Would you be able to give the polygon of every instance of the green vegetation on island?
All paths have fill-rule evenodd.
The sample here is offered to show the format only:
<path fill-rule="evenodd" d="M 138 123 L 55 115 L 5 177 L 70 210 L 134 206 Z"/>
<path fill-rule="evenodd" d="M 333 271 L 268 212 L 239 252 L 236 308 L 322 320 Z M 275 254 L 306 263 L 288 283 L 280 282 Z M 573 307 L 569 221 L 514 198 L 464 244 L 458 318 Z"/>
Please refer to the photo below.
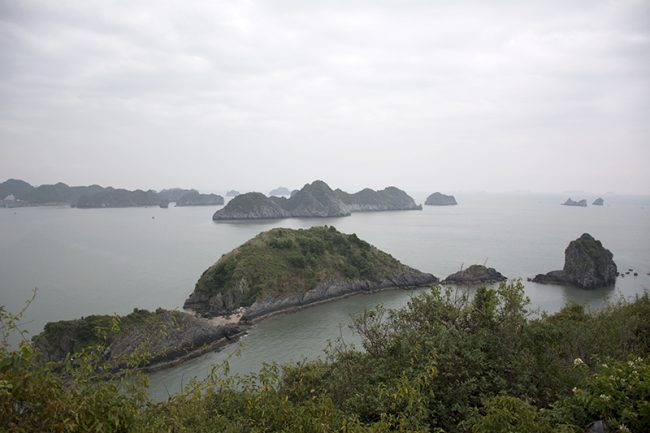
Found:
<path fill-rule="evenodd" d="M 159 366 L 189 355 L 194 352 L 199 353 L 217 343 L 233 339 L 242 331 L 236 326 L 214 326 L 207 321 L 179 311 L 167 310 L 159 308 L 154 312 L 138 309 L 125 316 L 113 315 L 93 315 L 73 320 L 50 322 L 45 325 L 43 332 L 33 338 L 33 345 L 38 349 L 41 360 L 60 364 L 96 347 L 102 347 L 101 355 L 97 361 L 103 362 L 108 369 L 115 370 L 129 366 L 136 367 Z"/>
<path fill-rule="evenodd" d="M 404 265 L 387 253 L 383 252 L 357 237 L 339 232 L 332 225 L 298 230 L 278 228 L 262 233 L 221 257 L 219 261 L 205 271 L 196 284 L 194 291 L 184 306 L 207 316 L 229 314 L 241 307 L 249 307 L 244 318 L 281 308 L 307 304 L 358 291 L 369 291 L 390 287 L 424 286 L 437 281 L 432 275 L 423 273 Z"/>
<path fill-rule="evenodd" d="M 268 197 L 261 193 L 254 192 L 240 195 L 232 199 L 224 208 L 217 211 L 213 216 L 213 220 L 262 219 L 300 217 L 335 217 L 348 216 L 352 212 L 386 211 L 391 210 L 421 210 L 421 206 L 416 204 L 412 198 L 405 192 L 395 187 L 390 187 L 377 191 L 367 188 L 354 194 L 347 193 L 339 189 L 333 191 L 324 181 L 317 180 L 305 185 L 301 190 L 292 192 L 288 199 L 285 194 L 281 197 L 272 196 Z"/>
<path fill-rule="evenodd" d="M 185 194 L 178 198 L 176 202 L 176 206 L 205 206 L 224 205 L 224 199 L 222 196 L 215 194 L 202 194 L 197 191 L 192 191 Z"/>
<path fill-rule="evenodd" d="M 435 432 L 458 433 L 584 433 L 590 424 L 607 426 L 608 431 L 644 433 L 650 424 L 650 299 L 647 294 L 630 301 L 619 300 L 594 313 L 572 303 L 553 315 L 531 313 L 520 282 L 493 289 L 479 288 L 473 296 L 436 287 L 411 299 L 406 307 L 393 311 L 377 307 L 355 318 L 351 327 L 361 337 L 362 347 L 355 348 L 344 341 L 335 342 L 322 360 L 265 366 L 259 373 L 241 377 L 228 375 L 228 363 L 214 367 L 207 380 L 189 383 L 183 392 L 157 404 L 146 396 L 146 377 L 137 374 L 106 381 L 85 355 L 70 362 L 65 375 L 56 374 L 49 366 L 36 361 L 38 349 L 24 342 L 17 350 L 10 350 L 4 338 L 0 347 L 0 430 L 10 432 L 216 432 Z M 1 329 L 10 331 L 21 320 L 0 308 Z"/>
<path fill-rule="evenodd" d="M 83 186 L 70 186 L 62 182 L 52 185 L 42 185 L 35 187 L 21 180 L 10 179 L 0 184 L 0 207 L 15 207 L 53 205 L 66 205 L 81 208 L 130 207 L 158 206 L 167 207 L 169 202 L 174 202 L 186 196 L 186 200 L 193 199 L 198 203 L 223 204 L 223 198 L 219 201 L 220 196 L 209 194 L 200 194 L 195 190 L 176 188 L 164 189 L 159 192 L 152 190 L 130 190 L 97 185 Z"/>

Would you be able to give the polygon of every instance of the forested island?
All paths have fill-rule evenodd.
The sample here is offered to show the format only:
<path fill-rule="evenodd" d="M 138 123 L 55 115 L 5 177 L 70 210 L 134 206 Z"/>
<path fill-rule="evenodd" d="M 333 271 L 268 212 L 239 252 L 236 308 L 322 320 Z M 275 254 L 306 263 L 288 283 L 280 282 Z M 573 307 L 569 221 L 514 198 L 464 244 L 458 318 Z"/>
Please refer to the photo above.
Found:
<path fill-rule="evenodd" d="M 351 212 L 401 210 L 421 210 L 421 206 L 416 204 L 412 198 L 403 191 L 395 187 L 389 187 L 379 191 L 365 189 L 354 194 L 347 193 L 339 189 L 333 191 L 325 182 L 318 180 L 304 186 L 301 190 L 292 192 L 290 198 L 273 196 L 268 197 L 261 193 L 253 192 L 239 195 L 231 200 L 224 208 L 217 211 L 213 216 L 213 220 L 264 219 L 271 219 L 297 217 L 332 217 L 349 216 Z"/>
<path fill-rule="evenodd" d="M 185 194 L 180 197 L 176 202 L 176 206 L 205 206 L 224 205 L 224 199 L 222 196 L 215 194 L 202 194 L 196 191 L 192 191 Z"/>
<path fill-rule="evenodd" d="M 238 313 L 243 321 L 250 321 L 281 311 L 288 311 L 324 301 L 358 293 L 367 293 L 389 288 L 410 288 L 426 286 L 439 281 L 436 277 L 407 266 L 353 234 L 349 235 L 340 232 L 331 226 L 297 230 L 278 228 L 262 233 L 220 258 L 218 262 L 206 270 L 196 284 L 194 291 L 184 304 L 184 308 L 192 310 L 205 317 L 226 316 Z"/>
<path fill-rule="evenodd" d="M 1 205 L 7 207 L 17 207 L 62 205 L 83 208 L 141 207 L 154 206 L 166 207 L 171 202 L 181 202 L 180 206 L 207 205 L 220 205 L 224 202 L 223 197 L 213 194 L 200 194 L 197 190 L 177 188 L 164 189 L 159 192 L 152 190 L 130 190 L 97 185 L 83 186 L 69 186 L 64 183 L 60 183 L 35 187 L 24 181 L 15 179 L 10 179 L 0 184 L 0 195 Z"/>

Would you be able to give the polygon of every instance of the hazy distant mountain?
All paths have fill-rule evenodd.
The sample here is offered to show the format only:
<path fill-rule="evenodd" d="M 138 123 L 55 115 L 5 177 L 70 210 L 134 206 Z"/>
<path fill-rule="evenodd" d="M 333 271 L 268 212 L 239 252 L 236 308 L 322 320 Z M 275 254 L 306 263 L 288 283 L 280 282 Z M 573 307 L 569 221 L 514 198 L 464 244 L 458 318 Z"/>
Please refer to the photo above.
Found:
<path fill-rule="evenodd" d="M 351 212 L 370 211 L 403 210 L 421 209 L 408 194 L 398 188 L 390 187 L 380 191 L 365 189 L 354 194 L 350 194 L 340 190 L 333 191 L 325 182 L 318 180 L 304 186 L 301 190 L 292 192 L 290 198 L 282 197 L 268 197 L 260 193 L 248 193 L 233 198 L 224 208 L 217 211 L 212 218 L 216 220 L 251 219 L 301 217 L 333 217 L 348 216 Z"/>
<path fill-rule="evenodd" d="M 270 191 L 269 196 L 289 196 L 290 194 L 290 190 L 285 187 L 279 187 Z"/>
<path fill-rule="evenodd" d="M 9 195 L 13 195 L 16 199 L 25 200 L 25 197 L 35 188 L 27 182 L 21 180 L 13 179 L 8 179 L 8 180 L 0 184 L 0 199 L 3 199 Z"/>
<path fill-rule="evenodd" d="M 179 200 L 183 195 L 190 193 L 198 193 L 198 191 L 194 189 L 171 188 L 169 189 L 164 189 L 159 192 L 159 195 L 161 202 L 167 201 L 168 202 L 175 202 Z"/>
<path fill-rule="evenodd" d="M 201 194 L 197 191 L 193 191 L 185 194 L 176 201 L 176 206 L 201 206 L 224 205 L 224 199 L 222 196 L 214 194 Z"/>
<path fill-rule="evenodd" d="M 69 186 L 63 182 L 35 187 L 24 181 L 15 179 L 10 179 L 0 184 L 0 201 L 11 194 L 16 198 L 14 206 L 65 205 L 82 208 L 123 207 L 144 206 L 155 206 L 177 200 L 186 194 L 191 193 L 199 194 L 197 190 L 175 188 L 163 190 L 159 193 L 153 190 L 144 191 L 140 190 L 131 191 L 124 189 L 118 189 L 96 185 L 84 186 Z"/>
<path fill-rule="evenodd" d="M 425 205 L 434 206 L 450 206 L 457 205 L 457 201 L 453 195 L 446 195 L 439 192 L 435 192 L 427 197 L 426 202 L 425 200 Z"/>
<path fill-rule="evenodd" d="M 228 197 L 235 197 L 241 194 L 237 191 L 235 190 L 231 190 L 226 193 L 227 198 Z"/>
<path fill-rule="evenodd" d="M 587 207 L 587 201 L 584 199 L 577 201 L 575 201 L 570 198 L 569 198 L 561 205 L 567 206 L 586 207 Z"/>
<path fill-rule="evenodd" d="M 82 208 L 128 207 L 153 206 L 158 206 L 161 202 L 159 195 L 156 191 L 152 190 L 145 191 L 141 190 L 130 191 L 123 189 L 116 189 L 109 187 L 101 191 L 93 194 L 81 196 L 77 202 L 75 207 Z"/>
<path fill-rule="evenodd" d="M 335 192 L 340 199 L 345 203 L 351 212 L 402 210 L 422 210 L 421 205 L 417 205 L 413 199 L 405 192 L 393 186 L 377 191 L 367 188 L 353 194 L 350 194 L 338 189 Z"/>

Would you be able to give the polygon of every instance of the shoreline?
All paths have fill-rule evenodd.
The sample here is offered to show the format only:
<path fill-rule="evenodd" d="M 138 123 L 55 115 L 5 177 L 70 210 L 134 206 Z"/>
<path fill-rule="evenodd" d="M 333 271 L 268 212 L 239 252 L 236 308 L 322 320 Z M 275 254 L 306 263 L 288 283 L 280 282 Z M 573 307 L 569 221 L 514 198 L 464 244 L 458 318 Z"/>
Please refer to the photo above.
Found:
<path fill-rule="evenodd" d="M 230 344 L 239 341 L 241 337 L 247 334 L 247 330 L 243 330 L 230 337 L 223 337 L 195 349 L 189 351 L 181 356 L 169 360 L 151 364 L 139 368 L 145 373 L 152 373 L 175 367 L 185 362 L 203 355 L 210 352 L 218 352 Z"/>
<path fill-rule="evenodd" d="M 370 295 L 386 291 L 398 290 L 409 291 L 426 288 L 431 286 L 431 284 L 425 284 L 427 285 L 402 287 L 391 286 L 364 291 L 350 292 L 338 295 L 305 304 L 297 305 L 269 312 L 259 316 L 239 322 L 240 325 L 255 324 L 277 315 L 290 314 L 294 312 L 331 302 L 333 302 L 350 297 L 360 295 Z"/>
<path fill-rule="evenodd" d="M 185 362 L 203 355 L 210 352 L 218 352 L 231 344 L 239 342 L 242 336 L 246 335 L 250 327 L 264 320 L 277 316 L 290 314 L 305 309 L 355 296 L 364 295 L 371 295 L 387 291 L 394 291 L 398 290 L 409 291 L 428 288 L 432 284 L 425 284 L 427 285 L 402 287 L 392 286 L 366 291 L 351 292 L 316 301 L 301 305 L 293 306 L 267 313 L 248 320 L 240 320 L 245 313 L 245 307 L 240 307 L 239 312 L 228 316 L 216 316 L 209 318 L 203 318 L 195 311 L 190 308 L 181 310 L 196 317 L 202 318 L 217 326 L 222 326 L 226 324 L 233 324 L 241 326 L 243 330 L 229 338 L 221 338 L 213 342 L 191 351 L 184 355 L 165 362 L 153 364 L 142 368 L 145 373 L 152 373 L 175 367 Z M 233 315 L 237 318 L 237 322 L 232 319 Z"/>

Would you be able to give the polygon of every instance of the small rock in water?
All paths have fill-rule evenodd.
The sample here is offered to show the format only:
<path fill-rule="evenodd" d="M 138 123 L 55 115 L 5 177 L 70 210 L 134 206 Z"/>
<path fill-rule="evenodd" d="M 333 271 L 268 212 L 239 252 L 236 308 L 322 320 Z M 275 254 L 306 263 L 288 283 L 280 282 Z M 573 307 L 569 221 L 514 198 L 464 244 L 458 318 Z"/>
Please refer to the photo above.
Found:
<path fill-rule="evenodd" d="M 634 269 L 630 268 L 629 267 L 628 272 L 632 272 L 633 270 Z"/>
<path fill-rule="evenodd" d="M 633 272 L 635 273 L 633 274 L 635 277 L 639 275 L 638 274 L 637 272 Z"/>

